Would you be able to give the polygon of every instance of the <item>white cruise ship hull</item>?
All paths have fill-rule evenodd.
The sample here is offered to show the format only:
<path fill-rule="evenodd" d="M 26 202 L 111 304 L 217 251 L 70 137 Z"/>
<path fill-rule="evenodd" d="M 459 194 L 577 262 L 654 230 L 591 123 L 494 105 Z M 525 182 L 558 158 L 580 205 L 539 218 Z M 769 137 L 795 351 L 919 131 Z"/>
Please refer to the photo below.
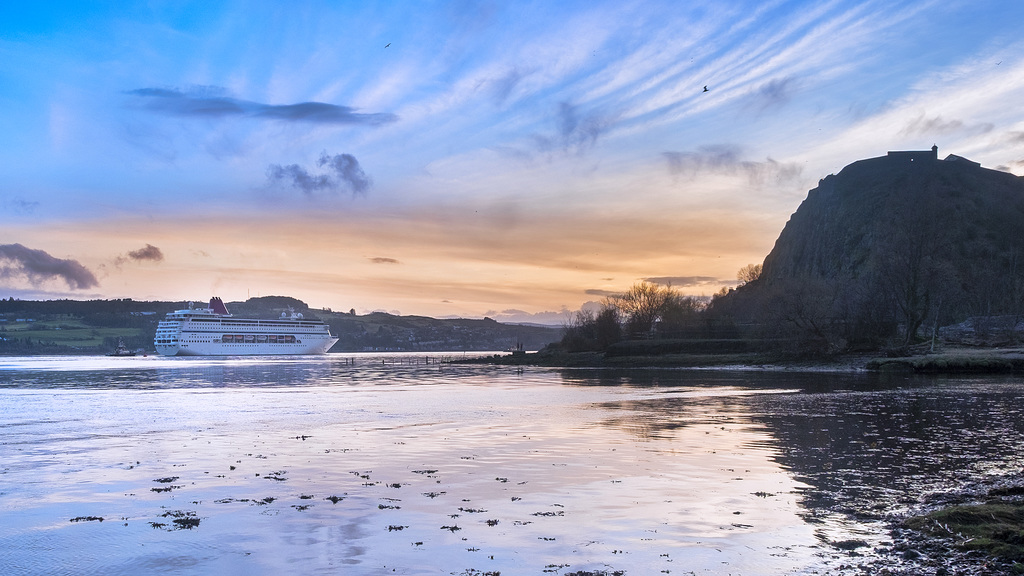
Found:
<path fill-rule="evenodd" d="M 324 354 L 339 340 L 331 334 L 327 325 L 319 320 L 304 320 L 300 314 L 283 315 L 281 319 L 252 319 L 236 318 L 230 315 L 219 298 L 214 298 L 209 309 L 194 309 L 180 310 L 167 314 L 167 318 L 159 323 L 154 341 L 155 349 L 160 355 L 175 356 L 291 355 Z"/>
<path fill-rule="evenodd" d="M 296 343 L 275 344 L 265 343 L 229 343 L 202 341 L 197 338 L 192 340 L 186 339 L 177 344 L 164 344 L 155 346 L 157 351 L 160 355 L 175 356 L 223 356 L 246 355 L 304 355 L 325 354 L 338 338 L 330 338 L 326 340 L 312 341 L 304 339 Z"/>

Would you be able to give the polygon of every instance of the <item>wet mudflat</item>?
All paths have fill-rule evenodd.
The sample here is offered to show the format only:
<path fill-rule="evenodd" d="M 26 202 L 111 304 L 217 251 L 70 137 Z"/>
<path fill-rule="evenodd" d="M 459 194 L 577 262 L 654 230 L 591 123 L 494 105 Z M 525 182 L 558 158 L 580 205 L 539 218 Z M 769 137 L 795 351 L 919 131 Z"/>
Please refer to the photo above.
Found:
<path fill-rule="evenodd" d="M 951 379 L 869 375 L 647 370 L 626 372 L 419 364 L 408 358 L 355 358 L 166 359 L 0 358 L 0 569 L 4 573 L 202 574 L 278 572 L 368 574 L 773 574 L 856 573 L 865 562 L 892 561 L 894 568 L 916 567 L 923 561 L 914 554 L 893 553 L 888 520 L 922 505 L 927 496 L 1022 468 L 1024 394 L 1012 378 Z"/>

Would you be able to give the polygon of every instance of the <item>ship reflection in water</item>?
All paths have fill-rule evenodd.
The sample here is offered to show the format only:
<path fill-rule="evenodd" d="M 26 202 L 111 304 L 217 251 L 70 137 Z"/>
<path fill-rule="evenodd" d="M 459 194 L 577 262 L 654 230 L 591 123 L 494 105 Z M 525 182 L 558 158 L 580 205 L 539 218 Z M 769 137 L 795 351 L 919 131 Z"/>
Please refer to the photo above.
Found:
<path fill-rule="evenodd" d="M 1024 439 L 1021 396 L 1009 381 L 997 378 L 945 380 L 846 375 L 671 371 L 563 371 L 399 362 L 369 355 L 357 357 L 266 358 L 7 359 L 0 363 L 2 456 L 0 546 L 8 551 L 0 563 L 25 573 L 66 572 L 138 573 L 311 572 L 434 574 L 614 573 L 811 574 L 845 553 L 829 543 L 863 541 L 870 547 L 885 537 L 881 515 L 915 501 L 921 492 L 1022 464 L 1012 448 Z"/>

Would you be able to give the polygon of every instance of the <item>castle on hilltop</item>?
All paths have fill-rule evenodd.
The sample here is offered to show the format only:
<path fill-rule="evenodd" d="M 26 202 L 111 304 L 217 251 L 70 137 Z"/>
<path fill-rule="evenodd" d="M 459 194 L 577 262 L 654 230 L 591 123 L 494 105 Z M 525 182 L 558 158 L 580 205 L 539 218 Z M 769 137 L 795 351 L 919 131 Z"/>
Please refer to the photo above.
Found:
<path fill-rule="evenodd" d="M 930 150 L 920 151 L 887 151 L 887 158 L 893 161 L 910 162 L 931 162 L 938 161 L 938 148 L 936 144 Z M 960 162 L 979 167 L 981 164 L 956 155 L 950 154 L 942 161 Z"/>
<path fill-rule="evenodd" d="M 895 160 L 902 160 L 908 162 L 913 162 L 936 161 L 938 149 L 937 145 L 933 145 L 932 149 L 925 151 L 888 151 L 886 156 L 890 159 Z"/>

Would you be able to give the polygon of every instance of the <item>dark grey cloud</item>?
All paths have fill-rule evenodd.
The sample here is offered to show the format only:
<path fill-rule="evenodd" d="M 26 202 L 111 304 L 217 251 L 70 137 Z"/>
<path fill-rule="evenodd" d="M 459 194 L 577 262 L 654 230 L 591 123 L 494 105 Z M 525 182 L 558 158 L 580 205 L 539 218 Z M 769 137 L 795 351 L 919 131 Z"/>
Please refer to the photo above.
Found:
<path fill-rule="evenodd" d="M 224 88 L 201 86 L 184 91 L 171 88 L 143 88 L 127 91 L 138 107 L 157 114 L 213 119 L 232 117 L 240 117 L 321 124 L 340 124 L 379 125 L 396 121 L 398 116 L 390 113 L 360 113 L 351 107 L 319 102 L 305 102 L 293 104 L 274 105 L 238 99 L 227 96 Z"/>
<path fill-rule="evenodd" d="M 756 100 L 756 104 L 759 110 L 764 110 L 783 106 L 791 100 L 797 83 L 795 77 L 788 77 L 773 79 L 761 85 L 755 93 Z"/>
<path fill-rule="evenodd" d="M 130 261 L 144 261 L 161 262 L 164 258 L 162 251 L 157 247 L 147 243 L 144 247 L 137 250 L 129 251 L 126 256 L 120 256 L 115 259 L 115 264 L 119 266 Z"/>
<path fill-rule="evenodd" d="M 359 164 L 355 157 L 349 154 L 339 154 L 330 156 L 324 151 L 316 164 L 320 167 L 326 167 L 334 172 L 339 180 L 343 183 L 349 186 L 353 193 L 363 193 L 370 187 L 371 183 Z"/>
<path fill-rule="evenodd" d="M 489 310 L 483 313 L 483 316 L 502 323 L 511 324 L 540 325 L 550 326 L 554 327 L 563 325 L 571 313 L 564 305 L 560 311 L 545 311 L 532 313 L 517 309 L 506 309 L 501 311 Z"/>
<path fill-rule="evenodd" d="M 349 154 L 328 155 L 324 150 L 316 163 L 317 167 L 328 169 L 323 173 L 313 173 L 298 164 L 285 165 L 270 165 L 267 170 L 268 179 L 274 183 L 288 183 L 307 194 L 312 194 L 319 191 L 328 191 L 335 192 L 346 189 L 355 194 L 364 193 L 372 186 L 372 182 L 362 169 L 357 159 Z"/>
<path fill-rule="evenodd" d="M 556 117 L 558 132 L 565 149 L 574 148 L 581 150 L 593 146 L 601 135 L 607 132 L 613 122 L 613 119 L 599 112 L 583 113 L 578 106 L 563 101 L 559 106 Z"/>
<path fill-rule="evenodd" d="M 100 286 L 94 274 L 76 260 L 55 258 L 43 250 L 31 249 L 17 243 L 13 244 L 0 245 L 0 280 L 25 277 L 34 287 L 45 281 L 56 279 L 62 280 L 72 289 L 86 289 Z"/>
<path fill-rule="evenodd" d="M 39 201 L 28 200 L 22 197 L 6 197 L 0 196 L 0 205 L 4 209 L 14 213 L 29 214 L 33 213 L 40 205 Z"/>
<path fill-rule="evenodd" d="M 494 99 L 497 104 L 503 104 L 517 85 L 523 79 L 524 75 L 518 68 L 513 67 L 510 71 L 503 76 L 492 81 L 490 85 L 491 92 Z"/>
<path fill-rule="evenodd" d="M 337 185 L 331 177 L 327 174 L 312 175 L 305 168 L 296 164 L 292 164 L 287 166 L 277 165 L 270 165 L 267 170 L 268 179 L 274 182 L 290 181 L 293 187 L 297 188 L 308 194 L 325 189 L 335 189 Z"/>
<path fill-rule="evenodd" d="M 147 243 L 143 248 L 129 252 L 128 257 L 134 260 L 163 261 L 164 257 L 162 251 L 157 247 Z"/>
<path fill-rule="evenodd" d="M 773 182 L 781 183 L 799 178 L 803 168 L 796 163 L 781 163 L 769 158 L 762 162 L 741 160 L 739 147 L 729 145 L 713 145 L 702 147 L 693 152 L 664 152 L 670 174 L 674 176 L 692 178 L 702 173 L 709 173 L 731 175 L 744 175 L 754 184 Z"/>
<path fill-rule="evenodd" d="M 676 276 L 674 277 L 658 277 L 644 278 L 643 280 L 650 283 L 681 288 L 704 286 L 711 284 L 734 284 L 736 281 L 723 281 L 715 277 L 699 276 Z"/>
<path fill-rule="evenodd" d="M 536 148 L 542 152 L 547 152 L 560 148 L 566 152 L 573 152 L 582 153 L 594 146 L 599 138 L 610 130 L 616 118 L 601 111 L 584 111 L 578 106 L 565 101 L 558 105 L 555 114 L 555 134 L 551 136 L 543 134 L 536 134 L 532 136 Z"/>
<path fill-rule="evenodd" d="M 370 261 L 376 264 L 398 264 L 400 263 L 397 259 L 385 257 L 375 257 L 370 259 Z"/>
<path fill-rule="evenodd" d="M 983 134 L 991 131 L 996 127 L 990 123 L 985 123 L 969 125 L 958 119 L 944 120 L 941 116 L 927 117 L 923 114 L 910 121 L 899 133 L 907 136 L 930 135 L 942 135 L 962 131 L 973 134 Z"/>

